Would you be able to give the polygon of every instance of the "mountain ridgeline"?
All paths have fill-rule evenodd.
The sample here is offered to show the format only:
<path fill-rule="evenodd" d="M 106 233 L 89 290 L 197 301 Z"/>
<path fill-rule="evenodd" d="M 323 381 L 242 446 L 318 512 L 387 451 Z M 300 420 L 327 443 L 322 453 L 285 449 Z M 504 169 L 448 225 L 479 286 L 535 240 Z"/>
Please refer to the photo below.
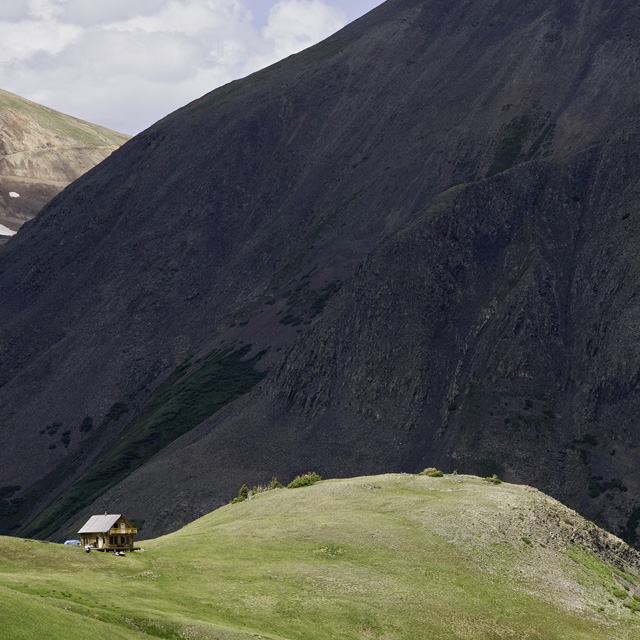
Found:
<path fill-rule="evenodd" d="M 56 538 L 97 509 L 116 508 L 141 522 L 143 538 L 170 531 L 226 502 L 243 482 L 256 484 L 314 469 L 326 477 L 421 469 L 433 463 L 449 471 L 492 474 L 539 487 L 630 542 L 640 543 L 639 396 L 640 265 L 635 249 L 640 239 L 640 8 L 635 2 L 390 0 L 315 47 L 198 99 L 132 139 L 95 169 L 72 184 L 0 250 L 0 441 L 0 513 L 3 533 Z"/>

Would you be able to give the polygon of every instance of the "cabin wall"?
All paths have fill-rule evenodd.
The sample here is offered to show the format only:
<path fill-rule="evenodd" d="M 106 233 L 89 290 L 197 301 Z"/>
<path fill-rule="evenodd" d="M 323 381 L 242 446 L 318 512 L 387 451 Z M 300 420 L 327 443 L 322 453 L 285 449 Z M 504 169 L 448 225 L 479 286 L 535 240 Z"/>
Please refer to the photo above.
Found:
<path fill-rule="evenodd" d="M 89 546 L 93 546 L 98 549 L 98 534 L 91 534 L 81 534 L 81 542 L 83 547 Z"/>
<path fill-rule="evenodd" d="M 112 529 L 106 537 L 108 542 L 108 548 L 114 548 L 118 549 L 131 548 L 133 547 L 134 537 L 133 535 L 121 535 L 119 530 Z"/>
<path fill-rule="evenodd" d="M 100 550 L 133 550 L 134 546 L 134 537 L 137 531 L 124 517 L 120 517 L 108 531 L 102 532 L 86 533 L 80 534 L 82 545 L 91 547 Z"/>
<path fill-rule="evenodd" d="M 112 528 L 108 533 L 88 534 L 81 534 L 81 540 L 82 546 L 85 547 L 88 545 L 96 549 L 119 550 L 133 549 L 134 545 L 134 535 L 130 533 L 121 534 L 120 529 Z"/>

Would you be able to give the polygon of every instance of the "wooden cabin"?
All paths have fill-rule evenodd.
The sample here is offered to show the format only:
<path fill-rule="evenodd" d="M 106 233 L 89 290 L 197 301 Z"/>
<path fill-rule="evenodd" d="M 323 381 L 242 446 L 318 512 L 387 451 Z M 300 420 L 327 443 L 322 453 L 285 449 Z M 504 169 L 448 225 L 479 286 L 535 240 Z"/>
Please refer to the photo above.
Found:
<path fill-rule="evenodd" d="M 103 551 L 130 551 L 134 550 L 134 537 L 137 531 L 121 514 L 93 515 L 79 531 L 82 546 Z"/>

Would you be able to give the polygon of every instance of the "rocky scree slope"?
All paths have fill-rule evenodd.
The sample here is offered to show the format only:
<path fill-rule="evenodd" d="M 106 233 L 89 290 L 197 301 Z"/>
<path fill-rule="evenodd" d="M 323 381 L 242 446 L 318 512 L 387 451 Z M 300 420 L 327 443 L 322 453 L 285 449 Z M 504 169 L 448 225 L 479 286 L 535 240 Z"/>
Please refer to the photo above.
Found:
<path fill-rule="evenodd" d="M 316 468 L 329 475 L 418 468 L 436 460 L 446 468 L 498 471 L 515 481 L 531 481 L 635 540 L 640 492 L 632 473 L 638 436 L 633 424 L 637 347 L 633 339 L 634 215 L 637 192 L 636 149 L 639 11 L 636 3 L 454 2 L 391 0 L 323 43 L 188 105 L 132 140 L 58 197 L 0 252 L 0 384 L 4 531 L 53 536 L 104 500 L 144 519 L 147 536 L 170 530 L 224 502 L 241 484 Z"/>
<path fill-rule="evenodd" d="M 24 222 L 31 218 L 54 196 L 71 182 L 100 162 L 126 141 L 129 137 L 60 113 L 0 89 L 0 224 L 12 231 L 17 231 Z"/>

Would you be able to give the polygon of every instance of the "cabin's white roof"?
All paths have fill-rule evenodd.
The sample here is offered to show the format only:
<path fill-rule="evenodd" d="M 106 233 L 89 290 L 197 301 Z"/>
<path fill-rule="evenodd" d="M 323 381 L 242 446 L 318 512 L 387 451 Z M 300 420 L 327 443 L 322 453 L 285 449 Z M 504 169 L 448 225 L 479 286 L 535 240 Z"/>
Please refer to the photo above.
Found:
<path fill-rule="evenodd" d="M 108 532 L 121 516 L 121 514 L 105 514 L 103 515 L 95 515 L 91 517 L 79 531 L 78 533 L 103 533 Z"/>

